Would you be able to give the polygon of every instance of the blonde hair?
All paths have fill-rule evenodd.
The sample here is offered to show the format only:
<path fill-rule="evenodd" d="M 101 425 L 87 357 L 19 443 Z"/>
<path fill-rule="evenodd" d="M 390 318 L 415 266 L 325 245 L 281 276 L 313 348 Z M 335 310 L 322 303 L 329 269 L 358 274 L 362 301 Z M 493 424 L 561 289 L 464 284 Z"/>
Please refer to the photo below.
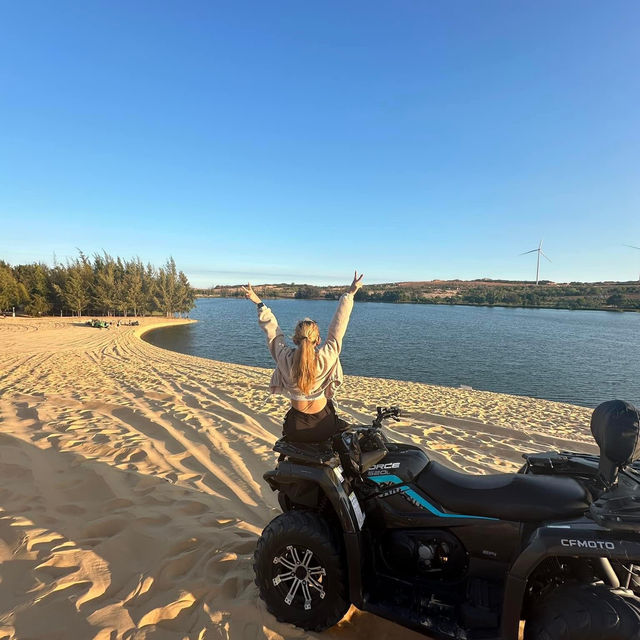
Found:
<path fill-rule="evenodd" d="M 318 326 L 313 320 L 306 318 L 297 323 L 292 341 L 298 346 L 294 353 L 292 372 L 298 387 L 304 394 L 308 394 L 314 386 L 316 375 L 316 353 L 315 348 L 320 338 Z"/>

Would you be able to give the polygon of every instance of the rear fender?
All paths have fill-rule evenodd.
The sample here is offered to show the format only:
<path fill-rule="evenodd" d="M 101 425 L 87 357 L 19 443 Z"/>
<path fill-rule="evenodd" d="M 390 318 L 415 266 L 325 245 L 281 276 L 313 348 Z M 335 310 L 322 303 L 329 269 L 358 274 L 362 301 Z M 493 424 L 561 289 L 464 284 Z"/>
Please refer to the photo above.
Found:
<path fill-rule="evenodd" d="M 612 532 L 591 522 L 582 520 L 578 523 L 544 526 L 536 529 L 529 539 L 528 544 L 513 563 L 506 580 L 501 627 L 503 640 L 517 640 L 518 630 L 528 579 L 539 564 L 548 557 L 564 557 L 605 558 L 625 563 L 640 562 L 640 538 L 636 535 L 620 536 L 619 532 Z"/>
<path fill-rule="evenodd" d="M 358 607 L 362 605 L 361 531 L 352 505 L 340 479 L 331 467 L 302 465 L 287 461 L 278 462 L 276 469 L 266 472 L 263 477 L 273 490 L 282 492 L 297 503 L 312 509 L 317 508 L 321 495 L 326 496 L 333 508 L 341 527 L 348 572 L 350 597 L 352 603 Z"/>

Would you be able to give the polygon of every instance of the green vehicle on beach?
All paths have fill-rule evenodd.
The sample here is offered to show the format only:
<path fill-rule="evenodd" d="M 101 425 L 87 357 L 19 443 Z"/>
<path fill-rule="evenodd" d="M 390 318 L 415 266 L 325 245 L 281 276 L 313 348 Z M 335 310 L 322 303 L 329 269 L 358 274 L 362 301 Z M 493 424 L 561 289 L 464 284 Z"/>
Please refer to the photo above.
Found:
<path fill-rule="evenodd" d="M 108 330 L 109 326 L 108 322 L 94 318 L 86 322 L 86 325 L 89 326 L 97 328 L 104 328 Z"/>

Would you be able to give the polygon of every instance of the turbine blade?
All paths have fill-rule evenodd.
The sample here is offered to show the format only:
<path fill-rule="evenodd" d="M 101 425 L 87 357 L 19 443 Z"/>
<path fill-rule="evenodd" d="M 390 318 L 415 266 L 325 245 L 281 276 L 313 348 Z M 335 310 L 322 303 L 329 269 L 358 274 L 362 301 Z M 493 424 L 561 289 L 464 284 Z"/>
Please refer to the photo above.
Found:
<path fill-rule="evenodd" d="M 543 253 L 545 252 L 540 251 L 541 255 L 543 255 L 549 262 L 553 262 Z"/>
<path fill-rule="evenodd" d="M 525 252 L 524 252 L 518 255 L 525 255 L 531 253 L 536 252 L 539 250 L 537 249 L 533 249 L 533 250 Z"/>
<path fill-rule="evenodd" d="M 624 244 L 624 246 L 625 246 L 636 249 L 640 250 L 640 247 L 632 245 Z"/>

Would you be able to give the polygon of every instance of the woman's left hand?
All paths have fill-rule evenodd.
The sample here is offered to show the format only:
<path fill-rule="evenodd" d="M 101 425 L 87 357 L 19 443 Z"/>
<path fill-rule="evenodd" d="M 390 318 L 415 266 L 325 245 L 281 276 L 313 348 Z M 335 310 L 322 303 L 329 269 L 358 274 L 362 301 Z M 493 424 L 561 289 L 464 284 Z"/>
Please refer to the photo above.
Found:
<path fill-rule="evenodd" d="M 260 304 L 261 300 L 257 295 L 253 289 L 250 283 L 248 283 L 247 287 L 242 286 L 242 289 L 245 294 L 247 298 L 256 304 Z"/>

